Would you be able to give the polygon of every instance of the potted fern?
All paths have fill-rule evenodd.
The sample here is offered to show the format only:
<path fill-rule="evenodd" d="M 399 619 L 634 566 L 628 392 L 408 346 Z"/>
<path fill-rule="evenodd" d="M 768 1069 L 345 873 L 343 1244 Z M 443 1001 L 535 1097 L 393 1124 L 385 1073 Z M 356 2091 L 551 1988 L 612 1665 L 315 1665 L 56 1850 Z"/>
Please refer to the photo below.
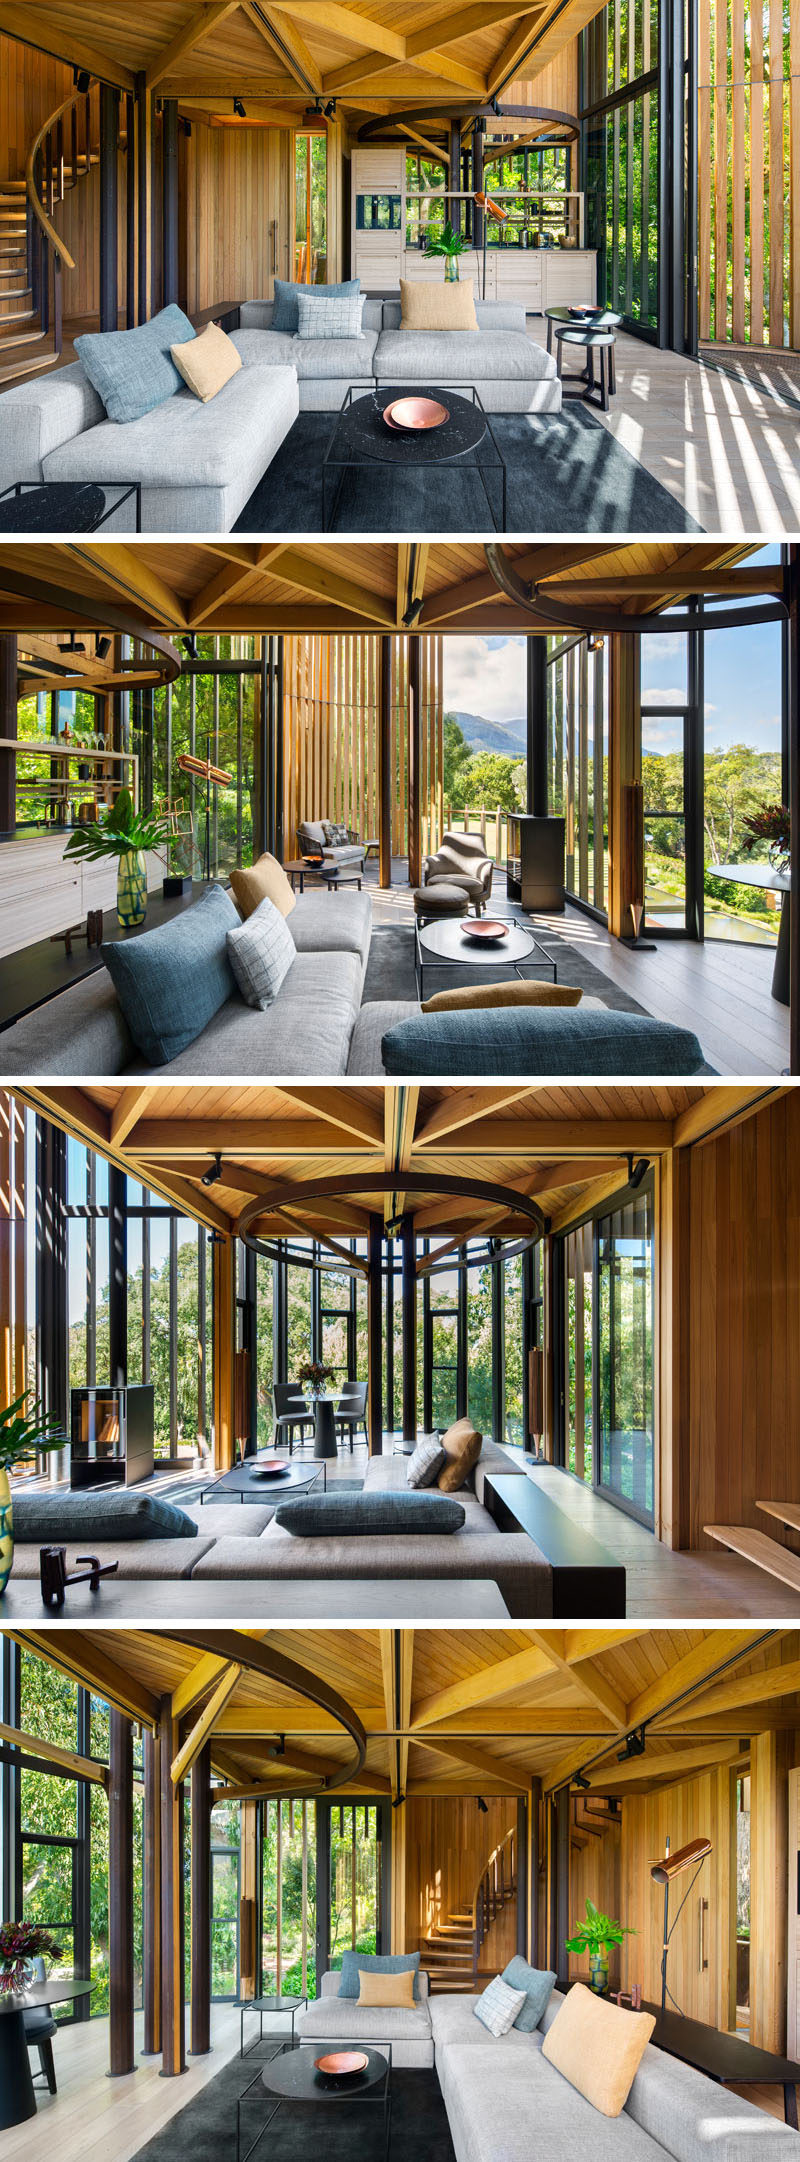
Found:
<path fill-rule="evenodd" d="M 171 830 L 169 818 L 161 814 L 146 814 L 137 810 L 129 790 L 123 786 L 103 819 L 86 823 L 70 835 L 64 853 L 66 857 L 94 862 L 109 857 L 118 858 L 117 911 L 122 928 L 133 928 L 144 922 L 147 908 L 146 852 L 164 848 L 169 842 Z"/>
<path fill-rule="evenodd" d="M 459 257 L 465 251 L 467 244 L 464 238 L 454 230 L 452 223 L 448 218 L 440 235 L 426 235 L 425 252 L 427 256 L 443 256 L 445 260 L 444 282 L 454 282 L 459 280 Z"/>
<path fill-rule="evenodd" d="M 588 1953 L 590 1987 L 597 1993 L 601 1993 L 608 1987 L 609 1963 L 609 1946 L 621 1944 L 625 1935 L 637 1933 L 600 1912 L 591 1899 L 586 1897 L 586 1917 L 570 1939 L 565 1940 L 565 1949 L 577 1955 Z"/>
<path fill-rule="evenodd" d="M 43 1412 L 40 1402 L 29 1391 L 25 1391 L 5 1408 L 0 1408 L 0 1596 L 4 1593 L 12 1568 L 14 1548 L 13 1533 L 13 1509 L 8 1473 L 39 1450 L 55 1450 L 66 1446 L 68 1438 L 57 1419 Z"/>

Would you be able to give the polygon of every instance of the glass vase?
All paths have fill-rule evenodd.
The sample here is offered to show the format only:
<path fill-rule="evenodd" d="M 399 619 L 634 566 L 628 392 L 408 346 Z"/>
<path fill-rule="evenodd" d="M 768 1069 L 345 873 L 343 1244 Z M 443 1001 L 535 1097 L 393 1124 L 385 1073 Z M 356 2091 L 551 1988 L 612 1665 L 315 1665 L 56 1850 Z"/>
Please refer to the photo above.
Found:
<path fill-rule="evenodd" d="M 130 850 L 119 857 L 117 885 L 117 912 L 120 925 L 124 928 L 134 928 L 145 921 L 147 907 L 147 877 L 145 853 L 141 850 Z"/>

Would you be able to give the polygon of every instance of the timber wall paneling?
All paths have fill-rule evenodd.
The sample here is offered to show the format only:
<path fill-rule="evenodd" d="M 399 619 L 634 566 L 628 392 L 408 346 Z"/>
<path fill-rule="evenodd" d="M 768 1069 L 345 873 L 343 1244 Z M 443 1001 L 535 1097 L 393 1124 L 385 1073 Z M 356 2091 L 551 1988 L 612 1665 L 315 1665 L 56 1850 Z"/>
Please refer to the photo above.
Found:
<path fill-rule="evenodd" d="M 698 69 L 699 223 L 699 338 L 719 342 L 800 346 L 800 15 L 796 5 L 786 9 L 778 0 L 700 0 Z"/>
<path fill-rule="evenodd" d="M 446 1920 L 449 1913 L 469 1910 L 481 1872 L 494 1849 L 516 1824 L 516 1799 L 487 1796 L 487 1814 L 479 1809 L 476 1795 L 439 1797 L 410 1796 L 396 1816 L 405 1819 L 405 1949 L 414 1952 L 435 1925 Z M 516 1903 L 511 1901 L 495 1922 L 483 1949 L 481 1966 L 499 1972 L 516 1951 Z M 393 1823 L 393 1862 L 396 1819 Z"/>
<path fill-rule="evenodd" d="M 787 2054 L 796 2060 L 800 2049 L 800 1769 L 795 1763 L 788 1772 L 788 1825 L 787 1842 L 788 1864 L 787 1936 Z"/>
<path fill-rule="evenodd" d="M 287 128 L 248 128 L 214 127 L 192 117 L 191 137 L 181 136 L 181 223 L 185 256 L 185 308 L 190 315 L 223 300 L 272 299 L 275 275 L 292 278 L 290 213 L 293 209 L 293 133 Z"/>
<path fill-rule="evenodd" d="M 294 853 L 298 822 L 325 817 L 345 823 L 364 838 L 378 838 L 380 831 L 380 637 L 370 634 L 286 636 L 284 647 L 284 829 L 287 851 Z M 422 735 L 422 796 L 421 843 L 423 854 L 437 848 L 443 827 L 443 639 L 434 635 L 419 638 Z M 407 800 L 408 637 L 392 637 L 391 750 L 391 855 L 407 854 Z"/>

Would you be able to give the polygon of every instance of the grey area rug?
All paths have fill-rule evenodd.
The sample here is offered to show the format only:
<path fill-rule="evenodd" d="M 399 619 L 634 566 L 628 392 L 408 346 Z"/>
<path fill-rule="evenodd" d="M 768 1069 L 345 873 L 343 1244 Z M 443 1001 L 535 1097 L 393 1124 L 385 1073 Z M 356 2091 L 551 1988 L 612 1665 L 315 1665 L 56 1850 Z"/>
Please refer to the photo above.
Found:
<path fill-rule="evenodd" d="M 411 926 L 378 926 L 373 929 L 362 1003 L 391 1000 L 417 1001 L 414 972 L 414 932 Z M 537 935 L 543 948 L 556 961 L 559 983 L 580 987 L 586 994 L 599 999 L 608 1009 L 643 1014 L 648 1010 L 629 996 L 590 962 L 580 949 L 549 930 Z M 450 969 L 426 973 L 425 992 L 428 997 L 435 991 L 464 985 L 469 979 L 468 969 L 460 964 Z M 476 969 L 474 980 L 480 983 L 509 979 L 514 971 L 499 961 L 496 970 Z M 530 974 L 535 974 L 532 960 Z M 549 972 L 543 980 L 550 981 Z"/>
<path fill-rule="evenodd" d="M 670 493 L 618 443 L 584 403 L 569 398 L 559 415 L 491 415 L 493 433 L 506 462 L 508 481 L 507 532 L 643 533 L 703 532 Z M 345 478 L 331 530 L 341 532 L 442 533 L 491 531 L 491 514 L 473 455 L 448 466 L 401 469 L 375 464 Z M 240 532 L 318 532 L 322 530 L 322 461 L 333 428 L 331 413 L 304 413 L 296 420 L 235 525 Z M 497 515 L 500 508 L 495 475 L 488 480 Z"/>
<path fill-rule="evenodd" d="M 243 2059 L 235 2058 L 137 2153 L 136 2162 L 216 2162 L 235 2155 L 237 2101 L 274 2050 L 266 2042 Z M 256 2151 L 255 2162 L 306 2162 L 323 2140 L 326 2162 L 351 2162 L 357 2153 L 360 2162 L 383 2162 L 383 2110 L 375 2104 L 338 2104 L 322 2112 L 313 2105 L 283 2106 Z M 392 2076 L 392 2153 L 407 2162 L 455 2162 L 445 2108 L 434 2069 L 396 2069 Z M 268 2119 L 274 2101 L 264 2092 L 263 2108 L 257 2095 L 255 2106 L 246 2103 L 242 2112 L 242 2153 L 256 2139 L 260 2115 Z"/>

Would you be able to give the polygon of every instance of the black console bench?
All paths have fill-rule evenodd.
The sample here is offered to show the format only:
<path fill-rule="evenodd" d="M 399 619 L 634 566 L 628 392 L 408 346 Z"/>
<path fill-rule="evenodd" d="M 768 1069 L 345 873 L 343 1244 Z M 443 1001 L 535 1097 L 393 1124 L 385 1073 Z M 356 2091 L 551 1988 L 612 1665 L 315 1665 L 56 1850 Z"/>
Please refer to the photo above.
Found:
<path fill-rule="evenodd" d="M 538 1487 L 533 1477 L 487 1473 L 484 1484 L 484 1505 L 501 1531 L 525 1531 L 541 1551 L 552 1568 L 553 1617 L 600 1620 L 626 1618 L 626 1571 L 598 1541 L 573 1521 L 568 1512 Z"/>

